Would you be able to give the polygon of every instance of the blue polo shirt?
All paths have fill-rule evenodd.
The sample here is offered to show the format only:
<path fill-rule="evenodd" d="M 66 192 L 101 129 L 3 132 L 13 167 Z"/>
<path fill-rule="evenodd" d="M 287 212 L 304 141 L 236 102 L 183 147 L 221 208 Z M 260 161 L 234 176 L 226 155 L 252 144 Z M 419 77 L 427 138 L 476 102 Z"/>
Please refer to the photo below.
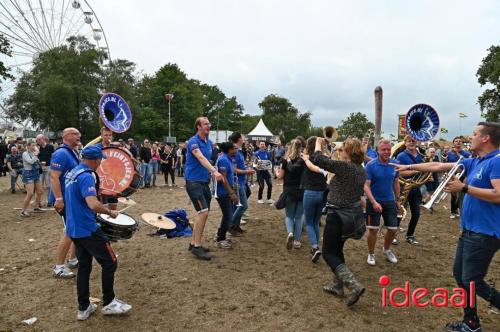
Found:
<path fill-rule="evenodd" d="M 57 171 L 61 172 L 59 179 L 62 195 L 64 198 L 65 190 L 65 176 L 75 167 L 79 164 L 80 160 L 78 155 L 72 148 L 65 144 L 62 144 L 53 154 L 51 160 L 50 167 L 52 171 Z M 49 200 L 50 202 L 54 202 L 55 198 L 53 191 L 51 189 Z"/>
<path fill-rule="evenodd" d="M 464 150 L 461 150 L 458 154 L 454 151 L 453 150 L 448 152 L 447 162 L 452 162 L 454 163 L 458 161 L 459 159 L 459 155 L 463 156 L 465 158 L 470 158 L 471 156 L 472 155 L 468 152 Z"/>
<path fill-rule="evenodd" d="M 405 149 L 405 150 L 400 153 L 396 158 L 399 163 L 403 165 L 409 165 L 421 163 L 424 161 L 424 156 L 422 156 L 419 152 L 415 158 L 409 151 Z"/>
<path fill-rule="evenodd" d="M 380 161 L 380 159 L 376 158 L 367 163 L 365 170 L 367 174 L 367 180 L 371 180 L 370 187 L 371 191 L 373 195 L 377 202 L 384 202 L 395 201 L 395 197 L 394 193 L 393 188 L 394 179 L 399 177 L 399 173 L 394 167 Z M 389 159 L 389 163 L 399 163 L 395 160 Z"/>
<path fill-rule="evenodd" d="M 86 165 L 80 164 L 66 175 L 65 183 L 66 191 L 65 189 L 66 223 L 66 236 L 73 238 L 81 238 L 91 236 L 99 227 L 96 222 L 96 213 L 88 207 L 85 198 L 91 196 L 97 196 L 96 187 L 96 181 L 91 169 Z"/>
<path fill-rule="evenodd" d="M 366 155 L 371 158 L 374 159 L 378 158 L 378 154 L 377 153 L 373 148 L 369 147 L 366 152 Z"/>
<path fill-rule="evenodd" d="M 254 156 L 259 158 L 261 160 L 270 160 L 270 156 L 269 152 L 264 150 L 265 151 L 259 150 L 253 153 Z"/>
<path fill-rule="evenodd" d="M 199 149 L 205 158 L 210 161 L 212 153 L 212 143 L 210 139 L 204 140 L 197 134 L 189 139 L 187 146 L 186 160 L 185 169 L 185 180 L 189 181 L 208 182 L 210 181 L 210 173 L 198 160 L 193 154 L 194 149 Z"/>
<path fill-rule="evenodd" d="M 239 170 L 246 170 L 245 162 L 244 161 L 244 157 L 242 152 L 239 148 L 238 150 L 235 157 L 234 157 L 236 165 Z M 246 174 L 237 174 L 239 187 L 240 186 L 244 186 L 246 183 Z"/>
<path fill-rule="evenodd" d="M 464 198 L 462 209 L 461 226 L 463 229 L 475 232 L 495 236 L 500 239 L 500 204 L 491 203 L 472 196 L 467 193 Z M 491 181 L 495 179 L 500 179 L 500 150 L 496 150 L 481 158 L 471 158 L 460 161 L 460 164 L 464 165 L 467 178 L 467 183 L 471 186 L 479 188 L 493 189 Z"/>
<path fill-rule="evenodd" d="M 226 173 L 226 178 L 228 182 L 230 187 L 233 187 L 234 183 L 234 167 L 232 159 L 226 154 L 222 154 L 218 159 L 216 163 L 217 170 L 221 173 Z M 220 180 L 217 185 L 217 195 L 220 196 L 229 194 L 221 181 Z"/>

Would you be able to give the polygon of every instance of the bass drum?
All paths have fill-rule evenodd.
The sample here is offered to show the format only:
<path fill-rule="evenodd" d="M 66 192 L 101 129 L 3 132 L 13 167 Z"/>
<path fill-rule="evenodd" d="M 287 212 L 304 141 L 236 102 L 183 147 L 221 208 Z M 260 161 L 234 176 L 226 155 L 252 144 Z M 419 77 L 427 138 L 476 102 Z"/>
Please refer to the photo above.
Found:
<path fill-rule="evenodd" d="M 104 214 L 97 214 L 97 223 L 99 223 L 103 232 L 106 234 L 111 241 L 116 241 L 121 240 L 130 239 L 138 228 L 138 223 L 133 218 L 126 214 L 120 213 L 117 218 L 113 218 L 108 215 Z"/>
<path fill-rule="evenodd" d="M 139 187 L 141 178 L 140 175 L 140 166 L 138 161 L 134 159 L 131 153 L 126 149 L 115 147 L 105 147 L 102 151 L 106 158 L 102 160 L 100 167 L 96 170 L 100 181 L 100 194 L 107 196 L 118 197 L 127 197 L 133 194 Z"/>

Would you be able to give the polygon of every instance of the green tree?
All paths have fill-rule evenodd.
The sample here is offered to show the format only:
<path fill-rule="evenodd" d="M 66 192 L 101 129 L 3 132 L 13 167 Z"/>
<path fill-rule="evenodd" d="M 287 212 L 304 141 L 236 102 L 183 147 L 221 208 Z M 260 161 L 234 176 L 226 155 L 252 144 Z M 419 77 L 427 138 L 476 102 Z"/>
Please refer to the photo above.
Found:
<path fill-rule="evenodd" d="M 259 107 L 263 110 L 263 114 L 262 119 L 271 132 L 276 135 L 280 135 L 282 142 L 287 142 L 299 135 L 306 135 L 311 125 L 310 116 L 310 112 L 300 113 L 298 109 L 286 98 L 272 94 L 267 96 L 259 103 Z"/>
<path fill-rule="evenodd" d="M 16 120 L 32 119 L 33 124 L 45 129 L 60 130 L 66 127 L 75 127 L 79 129 L 85 139 L 93 137 L 98 133 L 98 117 L 97 106 L 99 98 L 99 91 L 102 79 L 102 63 L 105 58 L 105 53 L 96 49 L 83 37 L 71 37 L 66 45 L 58 47 L 42 53 L 34 61 L 32 69 L 21 77 L 14 93 L 8 100 L 7 115 Z"/>
<path fill-rule="evenodd" d="M 256 127 L 260 119 L 260 116 L 256 115 L 251 115 L 245 114 L 241 117 L 241 121 L 239 131 L 242 133 L 247 134 Z"/>
<path fill-rule="evenodd" d="M 0 54 L 3 54 L 11 58 L 12 52 L 11 46 L 7 39 L 4 35 L 0 33 Z M 9 79 L 13 79 L 13 76 L 9 73 L 9 69 L 6 66 L 1 60 L 0 62 L 0 82 L 3 80 Z M 0 87 L 0 92 L 1 90 L 1 85 Z"/>
<path fill-rule="evenodd" d="M 337 128 L 339 136 L 338 140 L 344 140 L 350 135 L 357 138 L 362 139 L 370 130 L 374 130 L 375 127 L 374 124 L 367 119 L 366 115 L 360 112 L 355 113 L 350 113 L 348 117 L 342 121 L 338 128 Z"/>
<path fill-rule="evenodd" d="M 488 49 L 489 53 L 483 60 L 476 74 L 479 84 L 483 86 L 488 84 L 492 88 L 487 88 L 478 99 L 478 101 L 482 115 L 487 121 L 500 122 L 500 46 L 492 46 Z"/>
<path fill-rule="evenodd" d="M 224 130 L 239 131 L 241 127 L 243 112 L 244 109 L 242 105 L 238 103 L 236 97 L 228 98 L 218 87 L 205 84 L 200 85 L 203 96 L 203 115 L 209 118 L 212 123 L 212 130 L 218 130 L 216 129 Z"/>

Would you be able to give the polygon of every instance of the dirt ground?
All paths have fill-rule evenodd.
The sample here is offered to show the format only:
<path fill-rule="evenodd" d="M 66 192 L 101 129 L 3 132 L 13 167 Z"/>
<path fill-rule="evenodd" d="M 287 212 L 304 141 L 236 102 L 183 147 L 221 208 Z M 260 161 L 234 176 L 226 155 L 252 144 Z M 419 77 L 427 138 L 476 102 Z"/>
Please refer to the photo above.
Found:
<path fill-rule="evenodd" d="M 256 205 L 256 189 L 251 196 L 247 232 L 243 237 L 233 239 L 235 243 L 233 250 L 216 249 L 212 239 L 219 222 L 220 214 L 216 201 L 205 233 L 208 244 L 216 257 L 209 262 L 195 260 L 187 250 L 189 238 L 161 239 L 147 236 L 154 228 L 142 226 L 132 239 L 115 243 L 113 247 L 120 257 L 115 283 L 117 296 L 133 305 L 131 314 L 124 317 L 103 317 L 98 311 L 86 322 L 76 321 L 76 280 L 59 280 L 52 277 L 56 245 L 62 233 L 61 223 L 55 212 L 46 212 L 23 220 L 13 208 L 20 207 L 24 195 L 9 193 L 7 178 L 1 177 L 0 183 L 0 331 L 67 331 L 77 329 L 83 331 L 177 331 L 181 330 L 206 331 L 439 331 L 446 322 L 461 319 L 461 310 L 453 308 L 382 308 L 381 303 L 381 288 L 378 284 L 379 276 L 386 274 L 392 278 L 391 287 L 402 287 L 407 279 L 414 288 L 456 287 L 451 271 L 456 241 L 459 234 L 458 220 L 449 220 L 447 212 L 440 206 L 434 216 L 424 212 L 416 233 L 423 246 L 415 247 L 403 243 L 393 248 L 400 262 L 393 266 L 382 258 L 382 239 L 377 242 L 377 266 L 369 267 L 366 263 L 366 239 L 346 243 L 346 261 L 367 288 L 366 293 L 352 309 L 348 309 L 343 301 L 323 292 L 322 285 L 331 282 L 332 275 L 324 261 L 314 264 L 310 262 L 307 235 L 303 233 L 303 248 L 287 252 L 285 245 L 284 213 L 269 206 Z M 131 197 L 139 203 L 127 211 L 136 219 L 144 212 L 163 212 L 175 208 L 187 208 L 192 221 L 195 215 L 184 189 L 162 187 L 142 190 Z M 485 331 L 500 331 L 500 315 L 488 314 L 486 303 L 480 298 L 479 309 Z M 100 268 L 95 262 L 91 285 L 91 296 L 101 298 Z M 497 254 L 487 277 L 500 285 L 500 258 Z M 33 326 L 26 326 L 20 321 L 36 316 L 38 320 Z M 274 193 L 275 199 L 283 187 L 275 185 Z"/>

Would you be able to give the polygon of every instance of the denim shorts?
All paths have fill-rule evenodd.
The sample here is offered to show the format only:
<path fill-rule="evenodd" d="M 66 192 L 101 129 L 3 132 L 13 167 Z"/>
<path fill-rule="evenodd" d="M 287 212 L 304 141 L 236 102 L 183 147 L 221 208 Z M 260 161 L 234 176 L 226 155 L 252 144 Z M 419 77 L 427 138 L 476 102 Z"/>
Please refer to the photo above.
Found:
<path fill-rule="evenodd" d="M 210 204 L 212 196 L 208 182 L 186 181 L 186 190 L 189 197 L 195 209 L 198 213 L 207 212 L 210 208 Z"/>
<path fill-rule="evenodd" d="M 379 202 L 382 207 L 382 212 L 380 213 L 374 211 L 371 201 L 367 200 L 366 209 L 366 224 L 368 229 L 378 229 L 380 225 L 380 220 L 382 216 L 384 220 L 384 225 L 387 229 L 396 230 L 398 229 L 397 216 L 397 209 L 395 201 Z"/>
<path fill-rule="evenodd" d="M 24 185 L 25 184 L 29 184 L 34 183 L 40 181 L 40 173 L 39 169 L 33 169 L 31 170 L 23 170 L 22 176 Z"/>

